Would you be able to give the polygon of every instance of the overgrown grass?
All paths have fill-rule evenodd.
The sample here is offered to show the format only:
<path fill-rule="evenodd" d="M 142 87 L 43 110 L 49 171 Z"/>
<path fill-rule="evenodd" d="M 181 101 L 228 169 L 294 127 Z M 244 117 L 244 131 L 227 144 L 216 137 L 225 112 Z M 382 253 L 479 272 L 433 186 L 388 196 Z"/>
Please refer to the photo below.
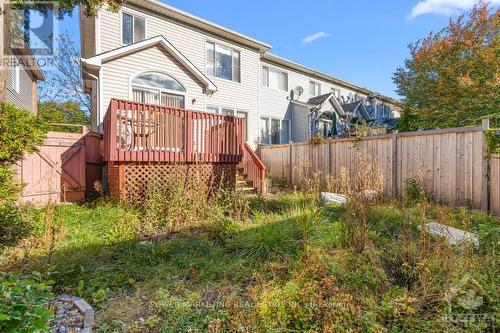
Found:
<path fill-rule="evenodd" d="M 344 237 L 349 214 L 345 207 L 318 205 L 316 196 L 297 192 L 265 199 L 261 198 L 244 199 L 226 194 L 209 202 L 210 207 L 197 207 L 197 214 L 203 218 L 191 227 L 164 231 L 161 236 L 144 233 L 143 223 L 148 219 L 172 226 L 177 223 L 178 211 L 156 208 L 171 219 L 159 220 L 137 208 L 104 201 L 91 204 L 57 206 L 52 220 L 54 244 L 50 248 L 44 240 L 47 209 L 32 209 L 27 212 L 37 231 L 35 236 L 3 254 L 0 260 L 0 270 L 23 273 L 35 270 L 54 282 L 54 291 L 74 293 L 83 296 L 98 309 L 96 331 L 104 332 L 316 332 L 368 331 L 373 332 L 425 331 L 481 331 L 480 323 L 472 321 L 465 323 L 454 322 L 453 318 L 466 314 L 498 314 L 498 261 L 499 220 L 484 214 L 430 204 L 426 212 L 427 218 L 479 233 L 481 245 L 478 249 L 468 246 L 450 246 L 439 239 L 432 239 L 423 255 L 419 229 L 420 209 L 396 203 L 379 203 L 368 209 L 367 238 L 363 251 L 350 247 Z M 466 290 L 448 302 L 447 294 L 465 276 L 470 276 L 480 288 L 465 286 Z M 468 306 L 476 301 L 480 298 L 483 302 L 477 307 Z"/>

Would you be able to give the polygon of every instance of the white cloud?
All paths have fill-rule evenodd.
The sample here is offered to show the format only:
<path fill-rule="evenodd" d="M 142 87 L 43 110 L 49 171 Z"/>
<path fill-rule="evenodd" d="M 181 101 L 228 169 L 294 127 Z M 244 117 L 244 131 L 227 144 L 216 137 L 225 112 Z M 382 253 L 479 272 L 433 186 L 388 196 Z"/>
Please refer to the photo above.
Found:
<path fill-rule="evenodd" d="M 470 9 L 479 0 L 420 0 L 412 9 L 410 16 L 410 18 L 414 18 L 420 15 L 429 14 L 433 14 L 446 15 L 448 16 L 457 14 L 464 10 Z M 490 0 L 489 2 L 495 5 L 500 4 L 500 0 Z"/>
<path fill-rule="evenodd" d="M 330 35 L 329 33 L 323 32 L 318 32 L 311 35 L 304 37 L 301 41 L 301 45 L 304 46 L 319 39 L 329 37 Z"/>

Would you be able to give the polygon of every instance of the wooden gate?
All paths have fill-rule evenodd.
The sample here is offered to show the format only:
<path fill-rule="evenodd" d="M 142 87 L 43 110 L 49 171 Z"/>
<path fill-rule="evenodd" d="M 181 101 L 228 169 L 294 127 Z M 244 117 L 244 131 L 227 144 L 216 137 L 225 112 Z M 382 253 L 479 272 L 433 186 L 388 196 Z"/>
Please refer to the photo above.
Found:
<path fill-rule="evenodd" d="M 97 156 L 100 156 L 100 140 L 95 140 L 95 135 L 90 139 L 86 140 L 86 136 L 94 133 L 84 134 L 49 132 L 43 146 L 40 147 L 38 152 L 27 155 L 14 166 L 17 176 L 17 180 L 25 184 L 21 197 L 22 201 L 42 204 L 51 201 L 55 203 L 81 201 L 85 199 L 86 188 L 90 186 L 86 181 L 86 155 L 97 155 L 86 153 L 87 148 L 93 151 L 98 150 Z M 93 178 L 98 177 L 94 171 Z"/>

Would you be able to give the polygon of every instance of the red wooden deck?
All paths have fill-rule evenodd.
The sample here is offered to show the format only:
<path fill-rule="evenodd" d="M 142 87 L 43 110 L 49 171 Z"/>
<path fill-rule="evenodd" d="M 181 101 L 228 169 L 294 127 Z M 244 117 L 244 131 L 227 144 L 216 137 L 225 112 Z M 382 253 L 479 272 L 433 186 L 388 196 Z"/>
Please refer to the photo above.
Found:
<path fill-rule="evenodd" d="M 218 115 L 204 112 L 170 108 L 158 105 L 146 104 L 123 100 L 112 99 L 104 119 L 104 157 L 106 161 L 115 162 L 188 162 L 237 163 L 241 162 L 245 133 L 244 119 L 235 117 Z"/>
<path fill-rule="evenodd" d="M 265 193 L 264 181 L 265 175 L 265 169 L 263 164 L 244 140 L 245 136 L 245 120 L 237 117 L 217 115 L 210 113 L 181 109 L 176 109 L 158 105 L 140 103 L 126 100 L 112 99 L 104 119 L 104 160 L 111 163 L 158 162 L 174 163 L 178 162 L 193 163 L 215 163 L 238 164 L 244 169 L 244 173 L 261 194 Z"/>

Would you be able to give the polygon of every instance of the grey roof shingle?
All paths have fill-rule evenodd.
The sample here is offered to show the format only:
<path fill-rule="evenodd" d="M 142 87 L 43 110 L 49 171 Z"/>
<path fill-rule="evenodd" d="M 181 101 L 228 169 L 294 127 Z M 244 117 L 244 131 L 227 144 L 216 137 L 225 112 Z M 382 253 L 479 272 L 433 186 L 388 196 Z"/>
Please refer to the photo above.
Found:
<path fill-rule="evenodd" d="M 331 95 L 331 93 L 327 93 L 329 94 L 325 94 L 313 97 L 309 99 L 307 103 L 315 106 L 323 104 Z"/>
<path fill-rule="evenodd" d="M 347 113 L 351 114 L 352 113 L 354 112 L 361 102 L 362 101 L 357 101 L 350 103 L 341 105 L 343 110 Z"/>

